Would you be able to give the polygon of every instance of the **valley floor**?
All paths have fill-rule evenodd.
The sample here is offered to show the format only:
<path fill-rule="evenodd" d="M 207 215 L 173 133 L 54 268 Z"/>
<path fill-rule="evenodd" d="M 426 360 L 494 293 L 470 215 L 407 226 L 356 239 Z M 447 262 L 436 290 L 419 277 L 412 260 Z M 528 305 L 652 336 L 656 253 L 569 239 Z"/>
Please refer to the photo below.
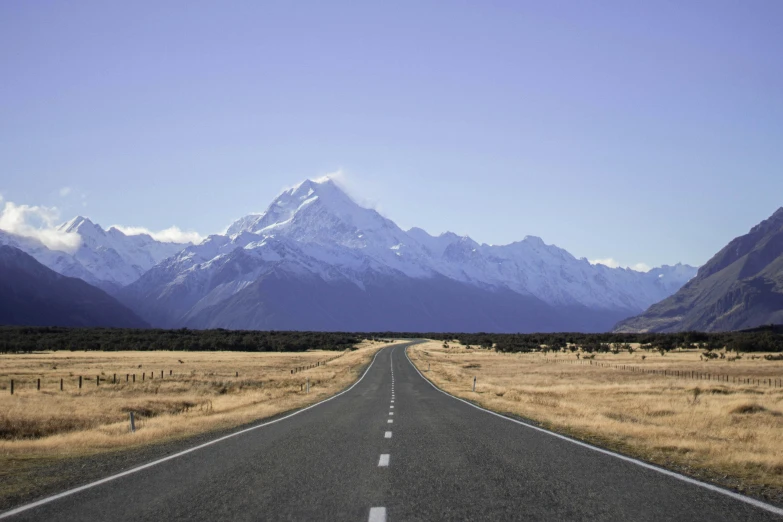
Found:
<path fill-rule="evenodd" d="M 309 405 L 335 394 L 355 381 L 378 349 L 391 345 L 381 342 L 364 341 L 353 351 L 338 352 L 320 351 L 290 353 L 214 352 L 73 352 L 67 351 L 0 355 L 0 509 L 42 491 L 54 490 L 79 478 L 73 467 L 82 468 L 87 464 L 101 468 L 104 457 L 137 453 L 142 460 L 147 447 L 174 443 L 200 435 L 223 431 Z M 129 412 L 134 412 L 135 434 L 129 431 Z M 10 394 L 10 381 L 14 380 L 14 394 Z"/>
<path fill-rule="evenodd" d="M 663 356 L 655 352 L 597 354 L 592 361 L 579 359 L 572 353 L 501 354 L 494 351 L 432 341 L 409 348 L 410 358 L 428 379 L 444 390 L 497 412 L 523 417 L 552 430 L 633 456 L 685 474 L 778 502 L 783 502 L 783 387 L 738 382 L 778 380 L 783 376 L 783 361 L 769 361 L 755 353 L 730 362 L 726 359 L 701 360 L 697 351 L 675 351 Z M 610 365 L 671 372 L 727 375 L 729 382 L 708 381 L 616 368 Z M 476 377 L 476 391 L 471 390 Z"/>

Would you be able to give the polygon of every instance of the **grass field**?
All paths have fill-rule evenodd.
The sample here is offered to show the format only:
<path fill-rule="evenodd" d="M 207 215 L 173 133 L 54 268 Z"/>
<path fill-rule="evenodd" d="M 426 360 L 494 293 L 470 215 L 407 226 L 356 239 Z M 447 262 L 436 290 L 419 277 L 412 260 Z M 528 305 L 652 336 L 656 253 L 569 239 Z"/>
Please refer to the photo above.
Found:
<path fill-rule="evenodd" d="M 314 403 L 343 389 L 357 378 L 360 370 L 384 343 L 365 341 L 355 351 L 337 352 L 317 351 L 293 353 L 207 352 L 55 352 L 28 354 L 0 355 L 0 460 L 15 455 L 77 455 L 138 445 L 242 424 Z M 129 414 L 135 413 L 136 433 L 129 432 Z M 291 374 L 292 369 L 315 365 L 320 362 L 320 366 Z M 10 379 L 15 381 L 14 395 L 10 393 Z M 78 387 L 78 376 L 83 376 L 82 389 Z M 308 378 L 310 382 L 310 393 L 305 393 Z M 65 388 L 60 392 L 60 378 Z M 36 388 L 40 377 L 41 389 Z"/>
<path fill-rule="evenodd" d="M 730 361 L 726 359 L 704 360 L 697 351 L 675 351 L 663 356 L 656 352 L 610 353 L 596 355 L 592 365 L 570 353 L 499 354 L 491 350 L 472 349 L 453 343 L 444 349 L 443 342 L 433 342 L 409 348 L 410 358 L 424 374 L 444 390 L 498 412 L 514 414 L 537 422 L 549 428 L 671 468 L 778 501 L 783 500 L 783 388 L 733 383 L 734 379 L 779 380 L 783 375 L 783 361 L 769 361 L 757 354 Z M 701 381 L 599 366 L 595 363 L 627 365 L 639 368 L 714 375 L 729 375 L 729 382 Z M 473 377 L 478 379 L 476 391 L 472 391 Z"/>

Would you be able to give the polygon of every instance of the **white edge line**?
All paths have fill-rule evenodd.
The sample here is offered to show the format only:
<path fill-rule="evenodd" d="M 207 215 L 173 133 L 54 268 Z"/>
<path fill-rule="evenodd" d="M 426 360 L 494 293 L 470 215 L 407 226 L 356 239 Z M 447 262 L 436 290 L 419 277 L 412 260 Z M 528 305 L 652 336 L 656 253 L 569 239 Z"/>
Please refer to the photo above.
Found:
<path fill-rule="evenodd" d="M 300 409 L 283 417 L 238 431 L 168 456 L 102 479 L 97 481 L 50 496 L 32 503 L 26 504 L 14 509 L 0 514 L 0 519 L 6 518 L 74 494 L 143 470 L 167 461 L 183 456 L 187 454 L 245 433 L 285 420 L 332 400 L 348 392 L 361 382 L 373 365 L 381 349 L 375 355 L 370 364 L 359 379 L 353 385 L 339 393 L 312 405 Z"/>
<path fill-rule="evenodd" d="M 704 482 L 686 476 L 645 462 L 634 458 L 630 457 L 580 441 L 552 431 L 520 421 L 484 408 L 449 393 L 439 388 L 422 374 L 409 358 L 407 350 L 410 345 L 403 350 L 407 359 L 416 372 L 429 384 L 436 390 L 454 399 L 464 403 L 472 407 L 503 419 L 577 445 L 642 467 L 677 479 L 727 496 L 775 514 L 783 515 L 783 509 L 756 499 Z"/>

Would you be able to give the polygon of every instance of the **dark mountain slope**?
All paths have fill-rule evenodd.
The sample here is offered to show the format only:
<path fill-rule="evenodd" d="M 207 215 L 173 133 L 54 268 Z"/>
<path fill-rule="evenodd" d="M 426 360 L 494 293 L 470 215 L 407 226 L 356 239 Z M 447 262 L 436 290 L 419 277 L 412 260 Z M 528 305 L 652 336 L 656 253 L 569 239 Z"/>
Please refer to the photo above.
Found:
<path fill-rule="evenodd" d="M 10 325 L 63 326 L 95 326 L 140 328 L 149 326 L 129 309 L 101 290 L 79 279 L 63 276 L 46 267 L 19 249 L 8 246 L 0 246 L 0 324 Z"/>
<path fill-rule="evenodd" d="M 606 331 L 622 316 L 622 312 L 598 312 L 582 307 L 565 309 L 555 308 L 532 296 L 524 296 L 508 290 L 484 289 L 440 277 L 423 280 L 376 274 L 364 280 L 364 290 L 349 281 L 327 282 L 316 276 L 304 277 L 300 274 L 292 274 L 281 267 L 270 272 L 227 300 L 197 313 L 186 320 L 186 327 L 206 328 L 343 331 L 438 331 L 471 332 L 482 331 L 503 332 L 568 331 Z"/>
<path fill-rule="evenodd" d="M 721 331 L 751 328 L 760 325 L 783 322 L 783 208 L 780 208 L 769 218 L 751 229 L 749 233 L 733 240 L 700 268 L 696 277 L 687 283 L 674 295 L 652 306 L 641 315 L 620 322 L 614 329 L 619 332 L 664 332 L 694 330 L 711 331 Z"/>

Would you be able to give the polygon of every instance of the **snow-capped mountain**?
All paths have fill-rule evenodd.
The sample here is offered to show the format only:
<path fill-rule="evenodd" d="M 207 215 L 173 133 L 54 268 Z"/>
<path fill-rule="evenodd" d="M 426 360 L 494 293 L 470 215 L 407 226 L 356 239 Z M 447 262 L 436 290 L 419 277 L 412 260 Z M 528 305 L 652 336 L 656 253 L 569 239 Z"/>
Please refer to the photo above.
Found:
<path fill-rule="evenodd" d="M 385 330 L 481 330 L 494 331 L 565 330 L 607 330 L 619 319 L 633 315 L 673 293 L 697 271 L 685 265 L 665 266 L 646 273 L 594 265 L 534 236 L 506 246 L 487 245 L 450 233 L 434 237 L 420 229 L 403 230 L 374 210 L 360 207 L 331 180 L 306 181 L 278 196 L 264 213 L 246 216 L 233 223 L 224 235 L 214 235 L 161 262 L 120 292 L 118 296 L 154 325 L 202 327 Z"/>
<path fill-rule="evenodd" d="M 79 278 L 110 293 L 114 293 L 122 287 L 130 284 L 155 265 L 166 258 L 180 251 L 189 245 L 156 241 L 148 235 L 127 235 L 114 227 L 106 230 L 84 217 L 79 216 L 57 227 L 58 232 L 78 234 L 82 242 L 75 252 L 69 253 L 50 249 L 35 238 L 24 237 L 0 231 L 0 244 L 6 244 L 21 249 L 49 268 L 63 275 Z"/>

